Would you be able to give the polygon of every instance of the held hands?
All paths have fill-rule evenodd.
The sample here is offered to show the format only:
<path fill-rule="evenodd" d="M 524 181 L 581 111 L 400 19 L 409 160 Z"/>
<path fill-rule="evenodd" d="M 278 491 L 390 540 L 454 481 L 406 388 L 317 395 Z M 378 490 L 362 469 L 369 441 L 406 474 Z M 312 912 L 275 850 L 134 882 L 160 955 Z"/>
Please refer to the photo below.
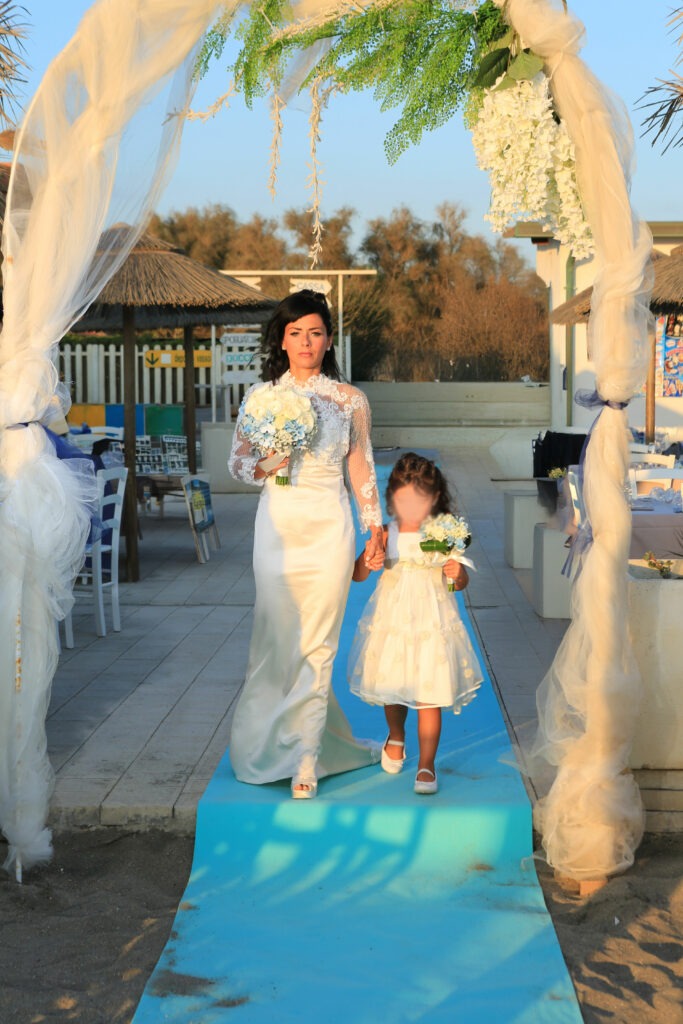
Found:
<path fill-rule="evenodd" d="M 385 555 L 383 540 L 383 534 L 381 529 L 373 532 L 370 538 L 365 545 L 365 551 L 364 560 L 365 564 L 370 571 L 378 571 L 383 567 Z"/>
<path fill-rule="evenodd" d="M 469 580 L 469 575 L 465 567 L 459 562 L 454 559 L 448 559 L 443 567 L 444 574 L 453 585 L 455 590 L 462 590 L 467 587 Z"/>

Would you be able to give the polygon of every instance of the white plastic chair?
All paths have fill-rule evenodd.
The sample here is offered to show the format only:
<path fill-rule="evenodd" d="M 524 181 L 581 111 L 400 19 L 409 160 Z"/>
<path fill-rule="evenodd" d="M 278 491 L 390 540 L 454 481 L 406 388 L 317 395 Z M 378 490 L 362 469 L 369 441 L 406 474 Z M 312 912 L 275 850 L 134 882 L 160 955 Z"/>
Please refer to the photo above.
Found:
<path fill-rule="evenodd" d="M 670 468 L 674 468 L 676 458 L 674 454 L 668 455 L 653 453 L 647 453 L 641 457 L 638 461 L 647 465 L 656 465 Z"/>
<path fill-rule="evenodd" d="M 106 636 L 106 623 L 104 609 L 104 589 L 110 590 L 111 596 L 113 631 L 121 631 L 119 599 L 118 571 L 121 521 L 125 488 L 128 472 L 126 466 L 97 471 L 99 502 L 99 516 L 106 530 L 111 530 L 111 538 L 106 544 L 100 539 L 86 546 L 86 562 L 78 577 L 73 591 L 76 596 L 86 593 L 93 594 L 96 632 L 99 637 Z M 65 620 L 65 647 L 73 648 L 73 627 L 70 613 Z M 103 567 L 103 556 L 108 554 L 110 558 L 109 568 Z M 112 484 L 112 493 L 105 493 L 107 484 Z"/>
<path fill-rule="evenodd" d="M 669 488 L 673 486 L 675 481 L 679 480 L 683 481 L 683 468 L 656 467 L 633 468 L 629 469 L 629 482 L 632 499 L 638 498 L 638 482 L 651 482 L 656 486 L 660 486 L 664 488 Z"/>
<path fill-rule="evenodd" d="M 649 453 L 651 447 L 649 444 L 636 442 L 629 442 L 629 450 L 630 454 L 634 456 Z M 641 461 L 640 459 L 637 461 Z"/>

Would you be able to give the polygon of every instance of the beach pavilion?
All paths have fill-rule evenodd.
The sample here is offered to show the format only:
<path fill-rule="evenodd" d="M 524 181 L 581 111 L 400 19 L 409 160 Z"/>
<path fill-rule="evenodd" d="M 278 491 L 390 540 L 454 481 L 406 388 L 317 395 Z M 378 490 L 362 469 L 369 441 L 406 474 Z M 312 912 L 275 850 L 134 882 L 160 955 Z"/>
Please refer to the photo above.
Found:
<path fill-rule="evenodd" d="M 125 503 L 126 568 L 128 581 L 133 582 L 139 579 L 136 467 L 136 421 L 135 417 L 136 375 L 136 330 L 182 327 L 185 353 L 184 386 L 185 419 L 190 472 L 196 472 L 196 437 L 193 327 L 204 324 L 262 324 L 268 317 L 276 302 L 256 289 L 199 263 L 186 255 L 184 250 L 145 232 L 139 239 L 126 259 L 73 330 L 77 332 L 96 331 L 121 331 L 123 336 L 124 441 L 125 463 L 129 472 Z M 109 248 L 112 244 L 111 235 L 123 234 L 129 228 L 113 226 L 102 240 Z"/>
<path fill-rule="evenodd" d="M 676 314 L 683 312 L 683 245 L 678 245 L 667 255 L 653 248 L 652 259 L 654 279 L 650 303 L 650 308 L 655 315 Z M 589 286 L 555 308 L 551 314 L 551 323 L 558 325 L 571 326 L 579 324 L 587 324 L 590 316 L 593 287 Z M 646 388 L 645 431 L 647 442 L 654 442 L 655 422 L 655 365 L 656 351 L 655 340 L 653 336 L 652 341 Z"/>

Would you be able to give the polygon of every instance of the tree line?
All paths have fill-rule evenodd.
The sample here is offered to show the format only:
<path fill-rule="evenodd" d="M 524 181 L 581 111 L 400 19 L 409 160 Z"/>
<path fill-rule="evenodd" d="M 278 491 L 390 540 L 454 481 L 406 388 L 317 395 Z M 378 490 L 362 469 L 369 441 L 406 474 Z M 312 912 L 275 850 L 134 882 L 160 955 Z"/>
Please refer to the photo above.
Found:
<path fill-rule="evenodd" d="M 373 268 L 377 277 L 347 277 L 344 288 L 344 322 L 352 337 L 353 376 L 357 379 L 421 380 L 515 380 L 528 373 L 536 380 L 547 380 L 549 355 L 546 287 L 512 245 L 500 239 L 492 243 L 465 230 L 466 210 L 448 202 L 437 207 L 433 221 L 420 220 L 405 206 L 367 222 L 359 244 L 354 245 L 354 210 L 344 207 L 325 219 L 321 269 Z M 152 218 L 149 232 L 183 248 L 189 256 L 215 269 L 306 270 L 311 233 L 311 214 L 304 210 L 287 210 L 280 221 L 256 214 L 244 222 L 227 206 L 216 204 Z M 262 290 L 278 299 L 288 292 L 288 280 L 262 274 Z M 334 314 L 335 290 L 329 295 Z"/>

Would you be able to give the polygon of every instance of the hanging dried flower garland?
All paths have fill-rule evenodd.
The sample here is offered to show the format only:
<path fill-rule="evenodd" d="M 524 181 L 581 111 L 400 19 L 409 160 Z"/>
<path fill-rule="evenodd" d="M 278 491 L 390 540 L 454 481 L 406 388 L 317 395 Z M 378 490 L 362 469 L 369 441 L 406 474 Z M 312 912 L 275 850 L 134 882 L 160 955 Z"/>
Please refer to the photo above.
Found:
<path fill-rule="evenodd" d="M 309 182 L 314 235 L 310 255 L 315 264 L 322 250 L 320 136 L 320 122 L 330 94 L 371 89 L 382 110 L 400 108 L 400 115 L 384 141 L 387 157 L 393 164 L 409 146 L 420 143 L 423 133 L 445 124 L 460 107 L 472 132 L 478 165 L 489 173 L 492 193 L 488 220 L 497 232 L 522 219 L 537 220 L 580 259 L 592 254 L 591 234 L 585 219 L 575 175 L 573 144 L 553 105 L 551 83 L 544 70 L 543 60 L 525 48 L 492 0 L 476 3 L 465 0 L 380 0 L 369 7 L 347 0 L 317 10 L 314 15 L 291 22 L 291 8 L 282 0 L 267 0 L 252 10 L 235 32 L 242 48 L 230 70 L 249 107 L 258 96 L 272 95 L 273 138 L 268 188 L 275 192 L 282 130 L 282 112 L 289 97 L 307 88 L 311 97 Z M 212 29 L 200 58 L 200 74 L 222 53 L 232 22 L 225 17 Z"/>

